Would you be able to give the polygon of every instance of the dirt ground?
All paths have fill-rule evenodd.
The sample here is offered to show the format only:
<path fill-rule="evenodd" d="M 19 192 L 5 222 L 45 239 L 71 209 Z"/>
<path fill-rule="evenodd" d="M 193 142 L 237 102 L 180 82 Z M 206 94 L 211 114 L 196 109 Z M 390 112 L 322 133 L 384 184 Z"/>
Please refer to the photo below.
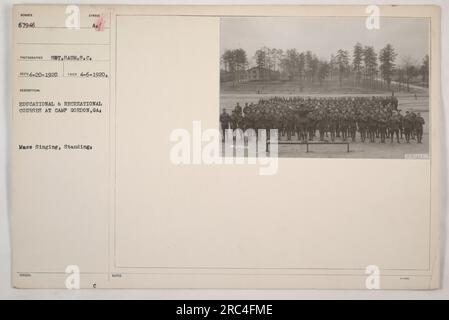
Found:
<path fill-rule="evenodd" d="M 403 138 L 398 145 L 396 142 L 390 143 L 389 139 L 386 143 L 381 144 L 378 138 L 375 143 L 366 142 L 362 143 L 358 132 L 356 142 L 350 142 L 350 151 L 348 154 L 346 145 L 311 145 L 307 154 L 305 145 L 279 145 L 279 157 L 296 157 L 319 158 L 379 158 L 400 159 L 410 154 L 414 155 L 429 154 L 429 98 L 427 90 L 423 89 L 412 93 L 395 93 L 399 102 L 398 110 L 399 108 L 403 114 L 408 111 L 420 112 L 422 117 L 425 119 L 424 134 L 422 144 L 418 144 L 416 140 L 412 140 L 408 145 Z M 376 95 L 383 96 L 392 95 L 388 92 L 381 93 L 343 94 L 297 94 L 278 93 L 266 94 L 242 93 L 228 93 L 221 93 L 220 100 L 220 112 L 224 107 L 230 112 L 238 101 L 242 107 L 246 103 L 256 102 L 260 99 L 275 96 L 308 96 L 312 97 L 339 96 L 371 96 Z M 297 137 L 293 137 L 291 141 L 297 141 Z M 281 140 L 286 140 L 284 136 Z M 315 137 L 315 142 L 319 139 Z M 335 141 L 341 141 L 340 138 Z"/>

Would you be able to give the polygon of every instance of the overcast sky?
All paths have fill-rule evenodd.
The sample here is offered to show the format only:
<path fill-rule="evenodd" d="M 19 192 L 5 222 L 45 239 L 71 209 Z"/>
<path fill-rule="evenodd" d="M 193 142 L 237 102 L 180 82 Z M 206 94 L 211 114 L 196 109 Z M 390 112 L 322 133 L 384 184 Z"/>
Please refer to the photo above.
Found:
<path fill-rule="evenodd" d="M 356 42 L 375 47 L 377 53 L 388 43 L 392 43 L 398 55 L 396 62 L 401 63 L 405 57 L 409 57 L 419 64 L 429 50 L 429 20 L 425 18 L 380 18 L 380 30 L 370 30 L 365 27 L 365 17 L 243 17 L 221 18 L 221 54 L 227 49 L 243 48 L 246 52 L 250 61 L 256 50 L 263 46 L 286 50 L 294 47 L 299 51 L 312 50 L 319 58 L 329 59 L 330 55 L 341 49 L 349 50 L 352 57 L 352 48 Z"/>

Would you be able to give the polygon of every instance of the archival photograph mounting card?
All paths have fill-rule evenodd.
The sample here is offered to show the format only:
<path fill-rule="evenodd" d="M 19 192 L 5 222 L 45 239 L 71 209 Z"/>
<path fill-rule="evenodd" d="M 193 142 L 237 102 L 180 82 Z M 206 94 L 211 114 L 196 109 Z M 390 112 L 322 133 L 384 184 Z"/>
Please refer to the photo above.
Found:
<path fill-rule="evenodd" d="M 440 287 L 439 221 L 440 211 L 441 120 L 440 89 L 440 11 L 438 6 L 113 6 L 17 5 L 13 7 L 12 66 L 13 97 L 12 110 L 11 174 L 12 221 L 12 286 L 20 288 L 244 288 L 435 289 Z"/>

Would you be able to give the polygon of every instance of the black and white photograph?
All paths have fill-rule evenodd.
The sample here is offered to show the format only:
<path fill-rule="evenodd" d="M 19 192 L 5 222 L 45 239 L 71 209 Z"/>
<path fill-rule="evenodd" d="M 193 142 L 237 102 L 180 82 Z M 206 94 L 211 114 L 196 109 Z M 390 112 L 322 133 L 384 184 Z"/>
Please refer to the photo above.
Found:
<path fill-rule="evenodd" d="M 352 158 L 379 159 L 429 158 L 429 73 L 430 23 L 428 18 L 379 17 L 377 25 L 370 26 L 366 17 L 227 17 L 221 18 L 220 33 L 220 128 L 224 139 L 226 129 L 245 133 L 245 137 L 255 135 L 259 138 L 262 132 L 267 138 L 267 148 L 276 141 L 279 157 Z"/>

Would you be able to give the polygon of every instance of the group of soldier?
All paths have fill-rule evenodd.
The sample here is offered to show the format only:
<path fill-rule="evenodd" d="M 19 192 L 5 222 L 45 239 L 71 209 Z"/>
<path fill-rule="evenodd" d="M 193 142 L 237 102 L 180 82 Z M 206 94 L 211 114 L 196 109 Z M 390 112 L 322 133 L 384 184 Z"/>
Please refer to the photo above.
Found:
<path fill-rule="evenodd" d="M 279 134 L 289 140 L 296 136 L 297 140 L 306 141 L 313 140 L 316 136 L 321 142 L 329 138 L 333 142 L 338 138 L 344 141 L 356 141 L 356 133 L 360 133 L 360 141 L 376 142 L 378 138 L 380 143 L 385 143 L 387 139 L 400 143 L 400 139 L 405 139 L 407 144 L 412 140 L 422 143 L 424 120 L 420 113 L 406 111 L 404 115 L 398 108 L 398 100 L 395 96 L 381 97 L 377 96 L 369 97 L 348 97 L 274 97 L 266 99 L 261 99 L 256 103 L 246 103 L 243 107 L 238 103 L 229 113 L 225 108 L 220 115 L 220 121 L 222 132 L 227 129 L 241 129 L 245 131 L 249 129 L 254 129 L 256 133 L 262 130 L 267 130 L 267 136 L 270 129 L 276 129 Z"/>

